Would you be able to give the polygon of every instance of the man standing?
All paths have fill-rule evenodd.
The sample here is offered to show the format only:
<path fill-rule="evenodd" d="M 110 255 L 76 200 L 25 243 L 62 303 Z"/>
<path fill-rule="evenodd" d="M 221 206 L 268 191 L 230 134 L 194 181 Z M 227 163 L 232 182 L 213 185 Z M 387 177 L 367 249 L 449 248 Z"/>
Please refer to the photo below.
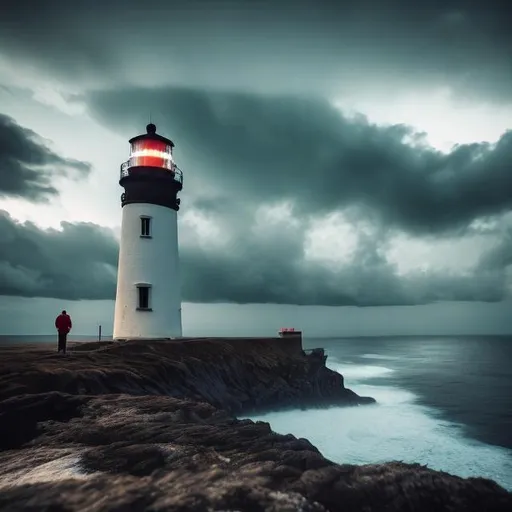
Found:
<path fill-rule="evenodd" d="M 61 314 L 56 318 L 55 322 L 55 326 L 58 332 L 58 353 L 62 350 L 65 355 L 66 352 L 67 336 L 72 327 L 71 317 L 67 314 L 66 310 L 63 310 Z"/>

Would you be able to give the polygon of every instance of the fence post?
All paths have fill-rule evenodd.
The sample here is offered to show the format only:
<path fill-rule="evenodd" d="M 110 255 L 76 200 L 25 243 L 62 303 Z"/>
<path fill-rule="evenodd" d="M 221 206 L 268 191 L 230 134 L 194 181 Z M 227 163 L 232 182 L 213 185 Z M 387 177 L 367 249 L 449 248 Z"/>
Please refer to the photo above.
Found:
<path fill-rule="evenodd" d="M 98 338 L 98 342 L 101 342 L 101 335 L 102 327 L 103 326 L 99 325 Z"/>

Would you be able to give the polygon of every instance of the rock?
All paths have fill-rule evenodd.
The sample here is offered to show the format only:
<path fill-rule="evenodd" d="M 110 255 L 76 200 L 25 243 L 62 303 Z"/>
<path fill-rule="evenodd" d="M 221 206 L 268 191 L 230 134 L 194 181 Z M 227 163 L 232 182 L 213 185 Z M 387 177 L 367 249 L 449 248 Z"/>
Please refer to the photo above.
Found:
<path fill-rule="evenodd" d="M 361 397 L 344 387 L 342 376 L 326 367 L 324 358 L 319 358 L 317 354 L 306 355 L 300 352 L 294 354 L 280 348 L 280 339 L 242 340 L 219 339 L 214 341 L 202 340 L 183 342 L 137 342 L 100 344 L 92 343 L 77 345 L 65 359 L 56 353 L 42 355 L 37 351 L 16 352 L 11 350 L 2 354 L 2 364 L 5 369 L 4 384 L 0 390 L 0 400 L 24 393 L 36 393 L 57 390 L 73 394 L 94 394 L 127 393 L 133 395 L 162 395 L 206 401 L 217 407 L 238 414 L 289 407 L 310 407 L 332 405 L 358 405 L 374 402 L 373 398 Z"/>
<path fill-rule="evenodd" d="M 342 381 L 329 370 L 310 364 L 304 356 L 287 358 L 260 346 L 257 355 L 249 347 L 245 354 L 232 350 L 234 343 L 207 346 L 171 347 L 155 344 L 109 345 L 95 352 L 83 348 L 66 358 L 38 351 L 0 353 L 0 392 L 0 510 L 5 511 L 233 511 L 388 511 L 511 511 L 512 495 L 490 480 L 459 478 L 415 464 L 396 462 L 367 466 L 339 465 L 327 460 L 308 440 L 273 433 L 268 423 L 236 419 L 232 412 L 249 407 L 279 407 L 279 397 L 288 405 L 315 403 L 315 396 L 326 404 L 362 402 L 360 397 L 336 385 Z M 216 364 L 216 352 L 222 362 Z"/>

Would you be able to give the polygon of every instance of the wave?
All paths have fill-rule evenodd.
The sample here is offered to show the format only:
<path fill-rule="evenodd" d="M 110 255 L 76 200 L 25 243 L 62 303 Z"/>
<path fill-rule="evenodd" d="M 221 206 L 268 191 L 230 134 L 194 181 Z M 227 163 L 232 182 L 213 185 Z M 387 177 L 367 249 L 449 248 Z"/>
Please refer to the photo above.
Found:
<path fill-rule="evenodd" d="M 369 359 L 386 360 L 394 360 L 398 359 L 398 357 L 378 354 L 368 353 L 370 354 L 364 354 L 358 357 L 365 359 Z"/>
<path fill-rule="evenodd" d="M 358 408 L 277 412 L 250 418 L 269 422 L 274 430 L 280 433 L 288 433 L 308 439 L 319 448 L 324 455 L 337 463 L 368 464 L 392 460 L 425 464 L 430 467 L 463 477 L 482 476 L 493 479 L 507 489 L 512 490 L 512 450 L 475 441 L 466 437 L 462 425 L 439 418 L 439 411 L 417 403 L 417 395 L 405 389 L 385 384 L 379 385 L 372 379 L 389 377 L 395 371 L 386 367 L 339 362 L 334 359 L 327 364 L 330 368 L 343 374 L 347 383 L 356 393 L 371 396 L 377 400 L 376 404 Z"/>
<path fill-rule="evenodd" d="M 353 381 L 357 382 L 377 378 L 389 377 L 395 370 L 387 367 L 371 365 L 359 365 L 347 362 L 342 362 L 334 358 L 328 358 L 326 366 L 329 368 L 343 375 L 346 383 L 348 381 Z"/>

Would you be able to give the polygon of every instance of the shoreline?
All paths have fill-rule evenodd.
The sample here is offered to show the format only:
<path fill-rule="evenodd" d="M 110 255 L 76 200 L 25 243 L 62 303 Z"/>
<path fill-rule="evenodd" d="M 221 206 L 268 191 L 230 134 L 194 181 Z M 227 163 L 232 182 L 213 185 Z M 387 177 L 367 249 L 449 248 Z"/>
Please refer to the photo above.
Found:
<path fill-rule="evenodd" d="M 397 462 L 363 465 L 337 464 L 325 458 L 308 440 L 273 432 L 269 423 L 236 418 L 247 405 L 259 407 L 257 414 L 323 402 L 333 405 L 367 405 L 359 396 L 344 387 L 343 376 L 326 368 L 324 356 L 298 354 L 296 342 L 282 343 L 282 339 L 196 339 L 182 343 L 166 342 L 84 343 L 69 343 L 69 356 L 57 355 L 55 343 L 0 346 L 0 510 L 38 510 L 37 506 L 62 507 L 67 510 L 110 510 L 117 507 L 132 510 L 189 510 L 358 511 L 444 510 L 461 511 L 493 510 L 506 512 L 512 505 L 512 494 L 491 480 L 480 478 L 464 479 L 415 464 Z"/>

